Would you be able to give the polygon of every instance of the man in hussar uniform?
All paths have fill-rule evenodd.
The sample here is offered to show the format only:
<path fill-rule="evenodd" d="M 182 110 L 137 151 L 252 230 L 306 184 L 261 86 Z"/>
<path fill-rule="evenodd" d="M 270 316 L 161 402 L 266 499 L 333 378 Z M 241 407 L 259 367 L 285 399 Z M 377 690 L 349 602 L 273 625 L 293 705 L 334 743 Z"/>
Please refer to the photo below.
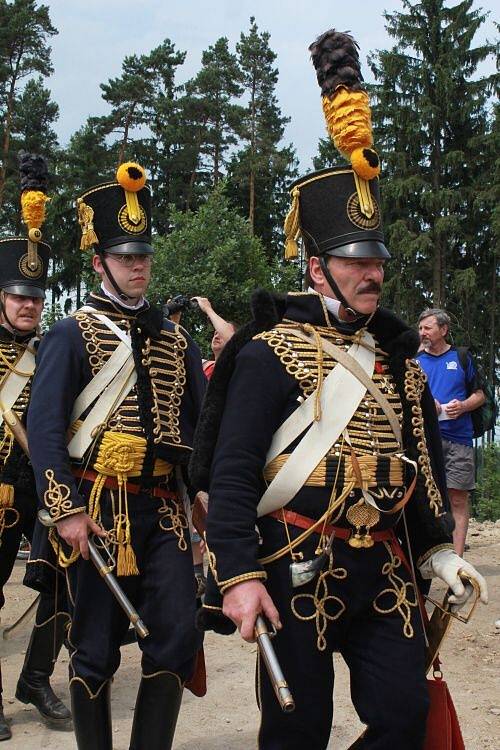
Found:
<path fill-rule="evenodd" d="M 237 333 L 221 355 L 208 390 L 194 451 L 192 477 L 198 489 L 206 490 L 208 473 L 202 467 L 210 467 L 207 537 L 211 573 L 223 600 L 218 605 L 209 585 L 201 622 L 227 633 L 229 617 L 246 641 L 253 641 L 256 616 L 263 612 L 279 631 L 273 643 L 296 704 L 295 712 L 283 714 L 260 658 L 257 671 L 257 689 L 261 718 L 258 747 L 264 750 L 322 750 L 328 746 L 333 716 L 333 651 L 340 651 L 350 670 L 352 701 L 367 730 L 357 748 L 420 750 L 423 746 L 428 706 L 423 635 L 414 577 L 401 545 L 425 579 L 438 575 L 452 588 L 451 601 L 460 606 L 470 595 L 457 574 L 462 569 L 478 582 L 484 602 L 487 597 L 485 582 L 475 569 L 453 552 L 450 533 L 443 523 L 445 485 L 434 404 L 421 369 L 412 358 L 419 347 L 415 333 L 389 311 L 378 307 L 388 252 L 382 232 L 378 183 L 378 156 L 373 152 L 368 97 L 362 87 L 357 46 L 349 35 L 329 31 L 311 46 L 331 134 L 351 164 L 327 169 L 303 177 L 292 186 L 292 207 L 285 225 L 288 258 L 294 256 L 299 235 L 306 249 L 309 289 L 288 295 L 283 307 L 262 295 L 253 323 L 245 330 L 254 336 L 245 344 L 244 329 Z"/>
<path fill-rule="evenodd" d="M 82 233 L 81 249 L 94 249 L 93 265 L 102 285 L 72 317 L 55 324 L 40 346 L 28 420 L 29 440 L 39 495 L 58 529 L 49 532 L 61 565 L 66 567 L 73 620 L 69 635 L 71 655 L 70 690 L 78 750 L 112 750 L 112 733 L 109 698 L 112 678 L 120 663 L 120 647 L 129 622 L 88 557 L 88 533 L 98 534 L 115 559 L 115 575 L 150 632 L 139 644 L 142 651 L 142 677 L 137 698 L 130 748 L 170 749 L 185 682 L 192 676 L 200 641 L 194 627 L 195 588 L 187 519 L 181 496 L 181 468 L 188 460 L 204 387 L 200 352 L 184 330 L 168 321 L 144 297 L 151 277 L 151 199 L 143 168 L 129 162 L 118 169 L 117 179 L 90 189 L 76 201 Z"/>
<path fill-rule="evenodd" d="M 3 589 L 11 575 L 22 535 L 31 540 L 37 512 L 37 496 L 33 473 L 23 446 L 16 439 L 19 435 L 25 449 L 23 420 L 30 396 L 31 384 L 35 366 L 35 351 L 40 340 L 38 332 L 44 301 L 50 251 L 49 245 L 42 241 L 41 227 L 45 218 L 47 166 L 42 156 L 20 152 L 21 180 L 21 203 L 23 219 L 27 226 L 28 237 L 7 237 L 0 240 L 0 608 L 4 607 L 5 599 Z M 60 598 L 56 601 L 53 594 L 46 592 L 41 596 L 33 629 L 16 691 L 16 697 L 23 702 L 35 704 L 45 722 L 55 728 L 67 728 L 71 721 L 70 712 L 53 692 L 49 681 L 69 623 L 69 616 Z M 0 672 L 0 741 L 11 738 L 11 730 L 4 717 L 1 701 L 1 676 Z M 9 427 L 13 418 L 19 426 L 15 432 Z"/>

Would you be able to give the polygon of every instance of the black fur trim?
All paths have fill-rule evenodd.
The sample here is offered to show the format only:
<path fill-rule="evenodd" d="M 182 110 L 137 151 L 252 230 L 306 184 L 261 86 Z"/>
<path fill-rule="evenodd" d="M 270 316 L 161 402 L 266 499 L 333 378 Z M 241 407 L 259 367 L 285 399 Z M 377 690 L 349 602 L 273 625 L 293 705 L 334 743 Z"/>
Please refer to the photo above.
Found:
<path fill-rule="evenodd" d="M 221 635 L 230 635 L 234 633 L 236 629 L 235 624 L 220 611 L 202 607 L 197 610 L 195 622 L 197 630 L 203 632 L 211 630 Z"/>
<path fill-rule="evenodd" d="M 195 490 L 208 490 L 210 469 L 224 409 L 228 385 L 234 371 L 237 354 L 257 333 L 270 329 L 283 318 L 286 304 L 286 297 L 270 293 L 259 288 L 253 295 L 251 301 L 252 320 L 240 328 L 225 346 L 218 360 L 205 395 L 203 406 L 196 430 L 189 467 L 190 483 Z"/>
<path fill-rule="evenodd" d="M 158 307 L 150 306 L 145 308 L 138 313 L 136 318 L 138 326 L 141 328 L 146 337 L 157 339 L 159 338 L 161 334 L 163 317 L 162 312 Z"/>

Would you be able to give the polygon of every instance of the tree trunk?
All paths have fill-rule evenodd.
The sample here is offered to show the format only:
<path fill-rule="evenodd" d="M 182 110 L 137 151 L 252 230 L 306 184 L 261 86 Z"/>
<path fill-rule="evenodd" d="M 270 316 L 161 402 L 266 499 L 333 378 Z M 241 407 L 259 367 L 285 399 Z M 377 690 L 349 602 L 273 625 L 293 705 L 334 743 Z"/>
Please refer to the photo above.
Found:
<path fill-rule="evenodd" d="M 496 340 L 496 297 L 497 275 L 497 253 L 493 252 L 492 274 L 490 308 L 490 338 L 488 370 L 487 374 L 494 389 L 497 381 L 496 374 L 496 353 L 497 349 Z M 494 430 L 490 430 L 487 435 L 487 443 L 493 442 L 493 438 Z"/>
<path fill-rule="evenodd" d="M 78 272 L 76 278 L 76 308 L 78 309 L 81 305 L 81 276 L 80 272 Z"/>
<path fill-rule="evenodd" d="M 221 117 L 216 116 L 214 123 L 214 133 L 215 139 L 214 148 L 213 171 L 213 183 L 215 187 L 218 183 L 220 178 L 220 158 L 223 122 L 221 124 Z M 217 105 L 216 110 L 217 112 L 220 105 L 219 104 L 219 98 L 217 95 L 216 100 Z"/>
<path fill-rule="evenodd" d="M 2 165 L 0 171 L 0 207 L 3 205 L 8 161 L 10 142 L 10 134 L 11 130 L 14 105 L 14 97 L 17 80 L 18 64 L 16 70 L 12 78 L 7 99 L 7 110 L 4 125 L 4 134 L 2 148 Z"/>
<path fill-rule="evenodd" d="M 125 120 L 123 138 L 121 143 L 118 157 L 118 161 L 117 168 L 124 162 L 125 152 L 126 148 L 128 144 L 128 135 L 130 127 L 131 121 L 137 102 L 134 102 L 131 107 L 129 111 Z"/>
<path fill-rule="evenodd" d="M 252 85 L 251 96 L 251 159 L 249 181 L 249 219 L 250 231 L 252 235 L 254 234 L 255 216 L 255 166 L 254 162 L 255 158 L 256 140 L 256 107 L 255 103 L 256 93 L 256 74 L 254 70 Z"/>
<path fill-rule="evenodd" d="M 188 193 L 186 199 L 186 210 L 190 211 L 194 187 L 194 185 L 198 167 L 199 161 L 201 144 L 203 137 L 208 118 L 200 123 L 200 127 L 198 132 L 198 136 L 196 142 L 196 155 L 192 172 L 191 173 L 189 182 Z"/>
<path fill-rule="evenodd" d="M 198 160 L 197 158 L 195 167 L 192 171 L 190 177 L 187 196 L 186 197 L 186 201 L 185 205 L 186 211 L 190 211 L 191 207 L 192 197 L 194 188 L 194 184 L 197 171 L 197 166 Z"/>

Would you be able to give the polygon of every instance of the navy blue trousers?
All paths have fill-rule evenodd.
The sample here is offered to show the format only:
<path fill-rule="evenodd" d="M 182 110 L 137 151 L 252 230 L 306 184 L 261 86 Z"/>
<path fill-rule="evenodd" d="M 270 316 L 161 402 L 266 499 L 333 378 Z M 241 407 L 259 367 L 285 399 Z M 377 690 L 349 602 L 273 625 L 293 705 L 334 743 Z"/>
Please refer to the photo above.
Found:
<path fill-rule="evenodd" d="M 391 561 L 391 556 L 383 543 L 379 542 L 369 549 L 354 549 L 339 539 L 334 541 L 332 573 L 296 589 L 291 588 L 289 577 L 290 556 L 265 566 L 268 574 L 267 588 L 279 611 L 283 628 L 272 642 L 296 703 L 295 713 L 282 713 L 263 664 L 258 664 L 257 681 L 258 702 L 261 708 L 259 750 L 324 750 L 328 746 L 333 720 L 333 691 L 334 683 L 333 652 L 340 652 L 350 670 L 351 698 L 359 718 L 369 726 L 361 747 L 367 750 L 421 750 L 424 741 L 428 703 L 424 661 L 424 643 L 418 607 L 402 605 L 398 611 L 394 581 L 400 589 L 411 579 L 402 564 L 391 569 L 393 584 L 381 569 Z M 313 556 L 317 535 L 302 547 L 306 559 Z M 413 586 L 405 590 L 409 601 L 415 602 Z M 411 638 L 404 635 L 405 616 L 407 633 L 413 632 Z M 276 549 L 278 540 L 274 539 L 270 547 Z M 292 606 L 303 619 L 299 619 L 292 610 Z M 324 650 L 318 649 L 318 639 Z"/>
<path fill-rule="evenodd" d="M 128 503 L 133 545 L 140 574 L 135 576 L 120 576 L 118 581 L 149 629 L 149 634 L 145 639 L 137 638 L 141 649 L 143 674 L 152 674 L 159 671 L 173 672 L 183 682 L 192 675 L 197 651 L 201 644 L 201 636 L 195 629 L 196 590 L 188 529 L 183 530 L 187 545 L 185 550 L 179 549 L 177 535 L 160 527 L 162 516 L 159 512 L 161 501 L 147 494 L 129 495 Z M 69 636 L 71 651 L 70 677 L 80 677 L 93 694 L 116 672 L 120 663 L 120 646 L 129 627 L 129 621 L 92 563 L 79 558 L 68 570 L 68 591 L 73 620 Z M 112 522 L 109 513 L 109 498 L 103 496 L 101 503 L 104 528 L 111 528 Z"/>
<path fill-rule="evenodd" d="M 5 599 L 3 589 L 10 577 L 14 566 L 21 539 L 23 533 L 31 542 L 36 516 L 37 499 L 17 491 L 12 507 L 3 509 L 5 526 L 0 539 L 0 609 L 4 607 Z"/>

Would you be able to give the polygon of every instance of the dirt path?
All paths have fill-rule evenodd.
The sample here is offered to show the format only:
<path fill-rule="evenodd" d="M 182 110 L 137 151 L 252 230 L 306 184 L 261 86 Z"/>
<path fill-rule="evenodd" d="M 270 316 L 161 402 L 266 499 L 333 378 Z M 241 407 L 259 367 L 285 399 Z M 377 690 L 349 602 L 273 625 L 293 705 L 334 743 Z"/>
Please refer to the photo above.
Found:
<path fill-rule="evenodd" d="M 499 675 L 500 629 L 495 629 L 495 621 L 500 620 L 500 521 L 495 524 L 472 524 L 469 537 L 471 548 L 467 557 L 487 577 L 490 593 L 490 606 L 478 608 L 471 624 L 467 626 L 454 623 L 442 653 L 443 667 L 459 716 L 467 750 L 498 750 L 500 746 L 500 680 Z M 236 636 L 225 638 L 208 634 L 206 641 L 206 655 L 210 689 L 204 700 L 196 699 L 189 693 L 185 694 L 176 737 L 175 750 L 243 750 L 255 748 L 259 719 L 253 692 L 254 647 L 244 643 Z M 13 739 L 4 747 L 19 750 L 69 750 L 75 748 L 73 733 L 51 731 L 40 722 L 36 710 L 22 705 L 14 697 L 16 681 L 20 671 L 29 630 L 25 630 L 22 637 L 9 643 L 10 653 L 2 659 L 5 713 L 12 721 Z M 132 645 L 122 648 L 122 664 L 113 685 L 114 750 L 127 750 L 135 697 L 140 671 L 140 665 L 137 646 Z M 330 747 L 343 750 L 358 736 L 361 726 L 349 701 L 347 672 L 341 660 L 336 659 L 336 714 Z M 3 613 L 3 625 L 10 623 L 26 608 L 34 594 L 20 585 L 24 563 L 18 562 L 11 580 L 5 589 L 7 603 Z M 65 651 L 57 664 L 53 680 L 54 689 L 67 702 L 67 655 Z M 433 593 L 440 599 L 444 591 L 437 586 Z"/>

